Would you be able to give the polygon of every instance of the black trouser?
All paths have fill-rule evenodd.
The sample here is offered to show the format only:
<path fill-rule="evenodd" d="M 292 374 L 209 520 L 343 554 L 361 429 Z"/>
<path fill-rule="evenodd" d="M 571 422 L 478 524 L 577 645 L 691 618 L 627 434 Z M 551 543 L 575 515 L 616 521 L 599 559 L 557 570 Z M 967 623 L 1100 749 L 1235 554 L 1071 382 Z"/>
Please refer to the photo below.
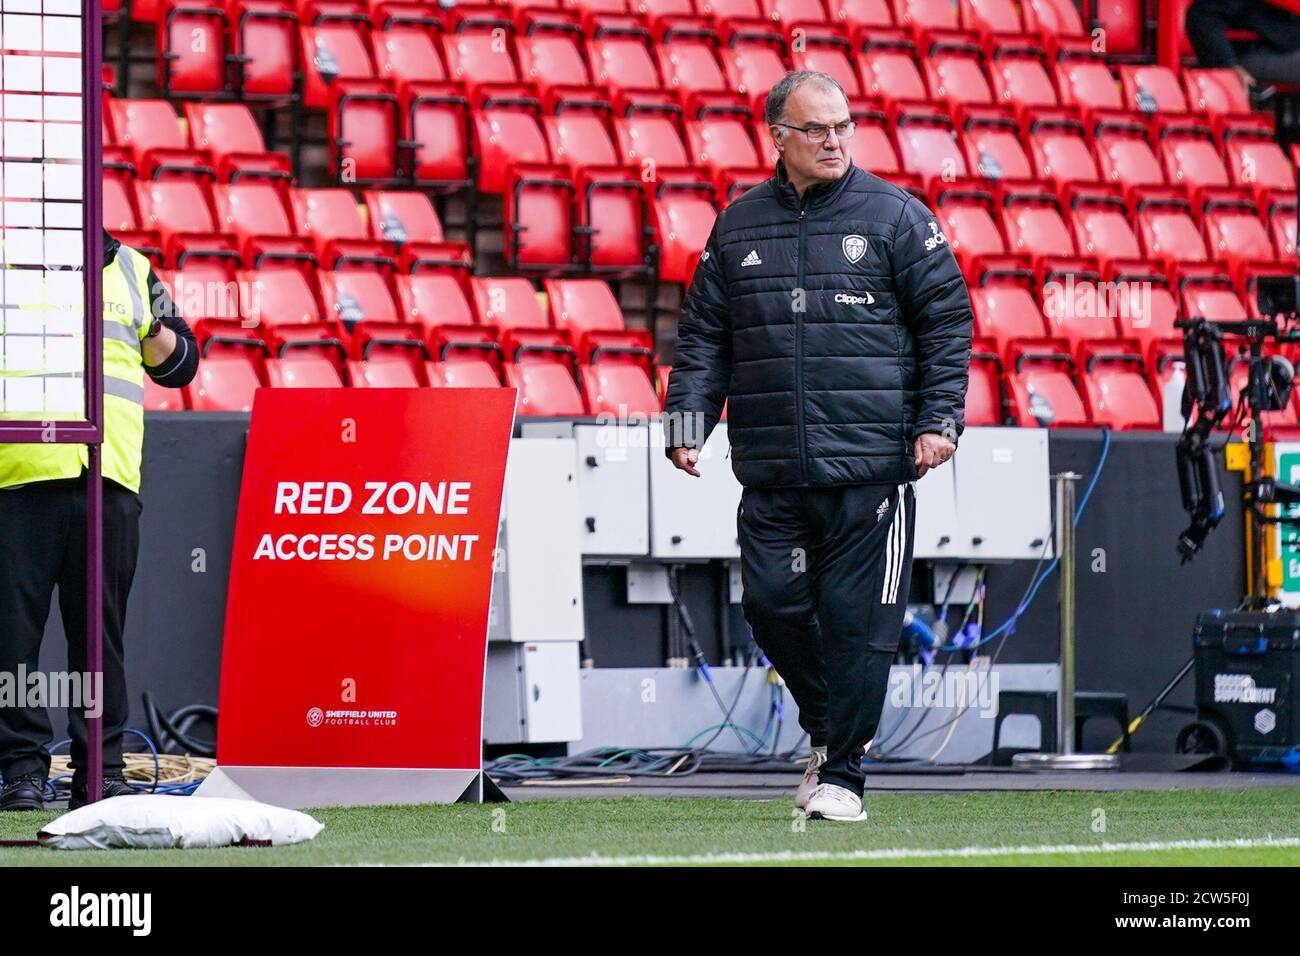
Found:
<path fill-rule="evenodd" d="M 1254 48 L 1239 54 L 1239 62 L 1255 79 L 1261 87 L 1278 84 L 1289 85 L 1300 84 L 1300 50 L 1283 52 L 1265 48 Z"/>
<path fill-rule="evenodd" d="M 814 746 L 827 746 L 827 758 L 819 779 L 863 794 L 862 756 L 877 730 L 886 694 L 889 672 L 900 638 L 910 580 L 914 526 L 914 491 L 910 482 L 898 485 L 845 485 L 814 488 L 744 488 L 738 513 L 744 612 L 758 644 L 787 685 L 799 709 L 799 720 Z"/>
<path fill-rule="evenodd" d="M 31 483 L 20 488 L 0 489 L 0 670 L 16 675 L 21 663 L 29 674 L 39 670 L 38 655 L 55 585 L 68 644 L 69 671 L 86 672 L 86 478 L 79 478 Z M 103 492 L 103 684 L 102 693 L 103 763 L 105 775 L 122 770 L 122 739 L 128 713 L 123 654 L 123 635 L 127 602 L 138 559 L 140 496 L 106 479 Z M 0 707 L 0 772 L 8 779 L 23 773 L 48 773 L 52 731 L 47 711 L 39 707 Z M 69 708 L 73 786 L 83 789 L 87 763 L 86 724 L 82 708 Z"/>

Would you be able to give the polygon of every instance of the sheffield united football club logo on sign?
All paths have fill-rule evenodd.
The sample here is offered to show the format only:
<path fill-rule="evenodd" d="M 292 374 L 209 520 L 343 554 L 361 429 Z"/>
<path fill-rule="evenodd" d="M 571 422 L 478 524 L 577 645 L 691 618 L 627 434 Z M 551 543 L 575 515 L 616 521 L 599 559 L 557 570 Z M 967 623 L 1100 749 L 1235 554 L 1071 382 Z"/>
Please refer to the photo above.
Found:
<path fill-rule="evenodd" d="M 866 241 L 862 235 L 850 235 L 843 238 L 842 246 L 844 254 L 849 263 L 854 264 L 861 260 L 865 253 L 866 249 Z"/>

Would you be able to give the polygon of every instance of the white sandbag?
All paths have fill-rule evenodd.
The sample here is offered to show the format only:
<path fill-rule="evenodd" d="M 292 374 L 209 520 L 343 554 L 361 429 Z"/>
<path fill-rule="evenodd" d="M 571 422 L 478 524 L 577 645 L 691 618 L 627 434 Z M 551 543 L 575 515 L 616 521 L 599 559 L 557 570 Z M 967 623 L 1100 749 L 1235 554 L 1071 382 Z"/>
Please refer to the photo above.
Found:
<path fill-rule="evenodd" d="M 105 799 L 69 812 L 43 827 L 37 838 L 42 845 L 56 849 L 185 848 L 230 846 L 246 840 L 285 845 L 313 839 L 324 825 L 305 813 L 248 800 L 214 798 L 202 799 L 185 796 L 140 794 Z"/>

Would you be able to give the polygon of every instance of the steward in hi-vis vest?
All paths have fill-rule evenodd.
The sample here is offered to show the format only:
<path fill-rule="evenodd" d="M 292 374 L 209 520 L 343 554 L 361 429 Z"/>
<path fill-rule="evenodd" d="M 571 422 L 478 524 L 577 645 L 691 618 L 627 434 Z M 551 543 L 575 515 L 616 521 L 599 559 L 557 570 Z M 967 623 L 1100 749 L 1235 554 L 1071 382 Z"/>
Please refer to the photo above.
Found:
<path fill-rule="evenodd" d="M 104 436 L 102 449 L 104 589 L 103 683 L 96 706 L 103 706 L 105 797 L 132 792 L 122 779 L 121 743 L 128 712 L 123 656 L 123 629 L 139 544 L 140 482 L 143 445 L 145 374 L 162 387 L 180 388 L 192 381 L 200 359 L 194 336 L 143 255 L 105 234 L 102 287 L 103 310 Z M 56 584 L 69 653 L 69 670 L 85 673 L 86 629 L 85 505 L 87 450 L 83 444 L 47 443 L 0 443 L 0 615 L 0 673 L 37 672 L 41 640 Z M 0 338 L 7 361 L 0 365 L 0 418 L 61 422 L 84 420 L 84 330 L 80 275 L 6 269 L 3 277 L 8 284 L 34 283 L 33 303 L 6 315 Z M 0 810 L 41 809 L 50 760 L 51 727 L 44 707 L 0 707 Z M 73 773 L 71 807 L 85 803 L 87 757 L 83 707 L 68 707 Z"/>

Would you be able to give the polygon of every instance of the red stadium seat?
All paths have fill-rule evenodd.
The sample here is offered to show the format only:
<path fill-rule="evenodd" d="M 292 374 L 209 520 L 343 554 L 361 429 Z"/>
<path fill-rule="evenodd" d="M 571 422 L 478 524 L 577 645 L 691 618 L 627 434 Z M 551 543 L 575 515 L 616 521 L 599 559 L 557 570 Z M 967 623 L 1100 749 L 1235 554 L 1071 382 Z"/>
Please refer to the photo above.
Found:
<path fill-rule="evenodd" d="M 615 139 L 621 162 L 648 171 L 688 168 L 690 163 L 676 127 L 669 118 L 661 114 L 637 114 L 632 116 L 616 118 L 614 122 Z"/>
<path fill-rule="evenodd" d="M 114 100 L 110 104 L 111 120 L 118 144 L 131 149 L 134 165 L 142 178 L 211 178 L 213 171 L 208 154 L 190 148 L 172 105 L 164 100 Z"/>
<path fill-rule="evenodd" d="M 1004 199 L 1003 220 L 1010 253 L 1033 256 L 1037 266 L 1045 256 L 1074 256 L 1076 252 L 1073 240 L 1063 219 L 1056 199 L 1049 194 L 1027 192 L 1008 196 Z"/>
<path fill-rule="evenodd" d="M 392 265 L 387 244 L 370 239 L 355 199 L 347 189 L 295 189 L 290 193 L 291 209 L 298 233 L 313 243 L 318 260 L 323 268 L 334 269 L 348 262 L 360 262 L 368 265 Z"/>
<path fill-rule="evenodd" d="M 329 121 L 330 168 L 344 184 L 390 184 L 399 178 L 398 167 L 399 142 L 402 121 L 399 101 L 386 84 L 354 81 L 334 84 L 330 90 Z"/>
<path fill-rule="evenodd" d="M 1229 184 L 1228 174 L 1224 165 L 1221 152 L 1215 143 L 1207 137 L 1192 137 L 1181 135 L 1171 135 L 1160 143 L 1168 182 L 1172 185 L 1182 186 L 1191 193 L 1204 187 L 1223 187 Z"/>
<path fill-rule="evenodd" d="M 1167 67 L 1155 65 L 1138 66 L 1134 65 L 1120 66 L 1120 74 L 1126 108 L 1143 113 L 1187 113 L 1188 105 L 1176 73 Z"/>
<path fill-rule="evenodd" d="M 285 101 L 297 98 L 297 78 L 300 44 L 296 14 L 274 0 L 245 0 L 234 8 L 236 14 L 231 20 L 232 54 L 236 59 L 236 88 L 241 99 L 248 101 Z"/>
<path fill-rule="evenodd" d="M 1050 343 L 1013 343 L 1009 346 L 1008 369 L 1006 378 L 1013 419 L 1023 427 L 1087 427 L 1090 423 L 1086 409 L 1071 375 L 1072 361 L 1062 344 L 1056 347 Z"/>
<path fill-rule="evenodd" d="M 402 101 L 405 135 L 402 148 L 410 153 L 403 168 L 409 170 L 417 186 L 458 189 L 470 185 L 472 178 L 470 165 L 471 143 L 469 103 L 457 85 L 412 84 L 406 91 Z"/>
<path fill-rule="evenodd" d="M 514 164 L 545 165 L 551 162 L 546 140 L 536 117 L 528 111 L 510 108 L 488 108 L 473 113 L 474 148 L 479 160 L 479 190 L 494 194 L 504 194 L 509 185 L 509 169 Z"/>
<path fill-rule="evenodd" d="M 974 30 L 985 36 L 996 34 L 1018 34 L 1023 32 L 1023 26 L 1017 6 L 1012 0 L 960 0 L 959 9 L 963 26 L 969 30 Z"/>
<path fill-rule="evenodd" d="M 347 85 L 348 81 L 366 81 L 375 79 L 375 72 L 368 49 L 357 30 L 345 23 L 329 22 L 316 26 L 304 26 L 300 30 L 303 72 L 303 103 L 311 109 L 324 110 L 330 107 L 331 94 L 337 85 Z"/>
<path fill-rule="evenodd" d="M 892 27 L 894 23 L 893 15 L 887 0 L 828 0 L 827 7 L 831 22 L 843 25 L 856 35 L 866 31 Z"/>
<path fill-rule="evenodd" d="M 1230 136 L 1225 143 L 1227 164 L 1233 184 L 1256 190 L 1257 194 L 1270 190 L 1294 192 L 1296 188 L 1296 172 L 1278 143 L 1272 138 L 1250 138 L 1243 136 Z"/>
<path fill-rule="evenodd" d="M 932 98 L 946 101 L 951 104 L 992 104 L 994 100 L 992 91 L 985 76 L 980 58 L 965 48 L 952 51 L 934 54 L 924 62 L 926 78 Z"/>
<path fill-rule="evenodd" d="M 1243 82 L 1236 72 L 1229 68 L 1214 69 L 1188 69 L 1183 71 L 1183 83 L 1187 102 L 1193 110 L 1209 115 L 1249 115 L 1251 111 L 1248 93 Z"/>
<path fill-rule="evenodd" d="M 599 279 L 547 279 L 544 284 L 553 325 L 557 328 L 567 329 L 577 336 L 589 331 L 624 331 L 624 321 L 622 312 L 608 284 Z"/>
<path fill-rule="evenodd" d="M 136 199 L 142 228 L 157 231 L 161 236 L 167 258 L 177 267 L 184 266 L 184 259 L 194 256 L 227 260 L 233 264 L 238 262 L 238 254 L 226 238 L 217 234 L 213 213 L 206 194 L 196 182 L 184 180 L 136 182 Z"/>
<path fill-rule="evenodd" d="M 1073 229 L 1077 248 L 1081 255 L 1094 256 L 1104 264 L 1116 260 L 1136 260 L 1142 258 L 1141 246 L 1130 224 L 1125 203 L 1118 196 L 1095 195 L 1080 197 L 1072 211 Z"/>
<path fill-rule="evenodd" d="M 903 169 L 927 179 L 936 178 L 948 181 L 968 175 L 965 159 L 950 129 L 946 127 L 907 123 L 898 127 L 897 136 Z"/>
<path fill-rule="evenodd" d="M 224 9 L 217 5 L 204 5 L 169 0 L 157 24 L 158 66 L 158 87 L 166 99 L 189 97 L 218 97 L 228 93 L 227 73 L 226 20 Z"/>
<path fill-rule="evenodd" d="M 189 407 L 196 411 L 251 411 L 255 391 L 264 384 L 260 378 L 255 363 L 245 355 L 229 353 L 207 355 L 200 363 L 195 378 L 186 388 Z"/>
<path fill-rule="evenodd" d="M 1171 192 L 1155 191 L 1138 199 L 1135 214 L 1139 234 L 1147 257 L 1167 262 L 1204 262 L 1208 258 L 1205 243 L 1193 218 L 1190 202 Z"/>
<path fill-rule="evenodd" d="M 1023 146 L 1015 122 L 1007 118 L 994 117 L 968 120 L 963 142 L 968 168 L 973 172 L 990 179 L 1028 180 L 1034 178 L 1034 172 Z"/>
<path fill-rule="evenodd" d="M 226 103 L 220 104 L 186 103 L 185 114 L 191 143 L 197 149 L 207 151 L 213 158 L 218 179 L 232 182 L 244 178 L 268 178 L 288 182 L 291 177 L 289 158 L 285 153 L 267 151 L 261 132 L 248 107 L 243 104 Z"/>
<path fill-rule="evenodd" d="M 1161 347 L 1175 343 L 1181 348 L 1182 331 L 1173 324 L 1180 317 L 1179 306 L 1163 275 L 1154 273 L 1147 275 L 1134 274 L 1131 278 L 1119 277 L 1117 284 L 1125 284 L 1125 294 L 1121 299 L 1121 307 L 1115 318 L 1121 338 L 1137 341 L 1141 355 L 1148 364 L 1148 372 L 1152 371 Z"/>
<path fill-rule="evenodd" d="M 1273 239 L 1278 260 L 1282 262 L 1293 261 L 1297 255 L 1297 205 L 1294 193 L 1288 198 L 1279 198 L 1271 202 L 1267 210 L 1270 233 Z"/>
<path fill-rule="evenodd" d="M 447 75 L 440 55 L 429 32 L 405 26 L 390 29 L 373 31 L 371 38 L 378 78 L 391 83 L 397 88 L 414 83 L 441 83 L 447 81 Z"/>
<path fill-rule="evenodd" d="M 533 270 L 546 272 L 567 269 L 573 258 L 573 219 L 574 187 L 562 170 L 557 166 L 515 164 L 511 169 L 503 212 L 504 253 L 511 271 Z"/>
<path fill-rule="evenodd" d="M 345 270 L 341 271 L 321 271 L 318 276 L 324 313 L 327 317 L 341 321 L 348 327 L 359 322 L 395 323 L 399 322 L 397 308 L 381 273 L 373 271 Z"/>
<path fill-rule="evenodd" d="M 1001 378 L 1001 362 L 992 340 L 977 338 L 972 341 L 968 382 L 965 400 L 965 426 L 999 426 L 1003 424 L 1003 402 Z"/>
<path fill-rule="evenodd" d="M 554 162 L 567 166 L 570 176 L 577 176 L 584 167 L 612 167 L 620 163 L 605 122 L 595 113 L 566 111 L 553 116 L 544 116 L 542 120 L 547 143 Z"/>
<path fill-rule="evenodd" d="M 1081 350 L 1083 398 L 1093 424 L 1118 430 L 1145 429 L 1152 431 L 1161 427 L 1160 411 L 1142 372 L 1142 359 L 1136 349 L 1116 348 L 1113 343 L 1101 348 L 1091 348 L 1086 342 Z"/>
<path fill-rule="evenodd" d="M 675 93 L 685 108 L 694 102 L 693 97 L 699 94 L 728 92 L 729 87 L 710 45 L 697 39 L 692 38 L 663 43 L 655 47 L 660 72 L 664 79 L 665 87 Z"/>
<path fill-rule="evenodd" d="M 288 213 L 276 188 L 265 181 L 252 181 L 217 185 L 212 189 L 218 225 L 223 230 L 234 234 L 245 262 L 256 269 L 266 261 L 283 260 L 300 262 L 315 261 L 305 243 L 295 237 Z"/>
<path fill-rule="evenodd" d="M 114 178 L 105 178 L 102 189 L 103 199 L 103 225 L 106 230 L 114 234 L 124 231 L 132 231 L 138 229 L 138 220 L 132 197 L 133 190 L 128 190 L 121 180 Z"/>
<path fill-rule="evenodd" d="M 426 365 L 426 374 L 431 387 L 481 388 L 501 386 L 500 379 L 490 363 L 482 360 L 466 359 L 454 359 L 446 361 L 431 362 Z"/>
<path fill-rule="evenodd" d="M 494 33 L 466 32 L 442 35 L 441 41 L 449 79 L 465 84 L 472 93 L 482 87 L 490 85 L 515 85 L 519 83 L 519 76 L 507 45 Z"/>
<path fill-rule="evenodd" d="M 483 324 L 496 326 L 505 329 L 545 329 L 549 326 L 531 281 L 521 277 L 473 277 L 470 281 L 471 299 L 478 321 Z"/>
<path fill-rule="evenodd" d="M 605 414 L 616 415 L 624 419 L 631 414 L 650 416 L 655 414 L 661 409 L 661 403 L 645 370 L 637 365 L 604 362 L 582 366 L 579 371 L 587 402 L 588 414 L 595 415 Z"/>
<path fill-rule="evenodd" d="M 1091 183 L 1099 181 L 1098 169 L 1082 128 L 1076 121 L 1032 121 L 1029 131 L 1029 143 L 1035 166 L 1037 178 L 1053 181 L 1058 184 L 1071 183 Z"/>
<path fill-rule="evenodd" d="M 1095 137 L 1095 149 L 1103 179 L 1129 190 L 1139 187 L 1164 185 L 1165 181 L 1164 173 L 1143 131 L 1139 128 L 1125 124 L 1108 124 L 1105 128 L 1098 130 Z"/>
<path fill-rule="evenodd" d="M 1035 57 L 1011 55 L 1000 58 L 996 55 L 989 67 L 996 101 L 1020 108 L 1055 107 L 1058 103 L 1056 92 L 1042 62 Z"/>
<path fill-rule="evenodd" d="M 963 200 L 960 196 L 938 203 L 936 213 L 949 244 L 965 271 L 969 273 L 971 264 L 982 257 L 1006 255 L 1007 250 L 1003 237 L 991 213 L 990 204 L 979 199 Z"/>
<path fill-rule="evenodd" d="M 723 48 L 718 52 L 728 81 L 732 89 L 741 94 L 757 113 L 771 88 L 784 76 L 786 69 L 778 52 L 770 47 L 753 45 Z"/>
<path fill-rule="evenodd" d="M 144 411 L 167 412 L 182 411 L 186 409 L 185 390 L 168 388 L 157 384 L 147 374 L 144 378 Z"/>
<path fill-rule="evenodd" d="M 877 113 L 877 121 L 858 118 L 855 134 L 848 142 L 848 150 L 855 164 L 862 168 L 881 175 L 899 173 L 902 168 L 888 130 L 883 123 L 884 117 Z"/>
<path fill-rule="evenodd" d="M 1030 33 L 1037 33 L 1045 37 L 1082 35 L 1084 31 L 1079 11 L 1072 0 L 1023 0 L 1024 29 Z"/>
<path fill-rule="evenodd" d="M 578 205 L 579 229 L 582 235 L 580 256 L 584 271 L 617 274 L 647 271 L 650 219 L 647 196 L 638 171 L 592 168 L 581 172 L 575 185 L 577 193 L 582 198 Z"/>
<path fill-rule="evenodd" d="M 1121 111 L 1126 108 L 1119 84 L 1104 61 L 1092 59 L 1071 58 L 1056 64 L 1056 77 L 1062 104 L 1076 106 L 1088 111 L 1101 110 Z"/>
<path fill-rule="evenodd" d="M 1242 279 L 1242 270 L 1247 264 L 1273 261 L 1275 257 L 1273 242 L 1253 200 L 1244 195 L 1208 198 L 1203 209 L 1203 223 L 1210 256 L 1227 262 L 1238 280 Z"/>
<path fill-rule="evenodd" d="M 653 355 L 653 338 L 648 330 L 631 330 L 625 329 L 621 310 L 608 285 L 600 280 L 575 279 L 571 280 L 546 280 L 545 287 L 550 305 L 551 319 L 556 328 L 566 330 L 576 344 L 581 363 L 612 362 L 637 365 L 648 374 L 652 371 Z"/>
<path fill-rule="evenodd" d="M 663 82 L 643 39 L 633 36 L 612 34 L 588 40 L 588 57 L 595 84 L 606 85 L 615 93 L 622 90 L 663 90 Z"/>
<path fill-rule="evenodd" d="M 273 328 L 312 325 L 321 323 L 321 314 L 308 279 L 300 270 L 280 267 L 239 272 L 240 287 L 249 298 L 240 308 L 252 327 L 261 329 L 266 333 Z"/>
<path fill-rule="evenodd" d="M 820 0 L 761 0 L 761 6 L 765 17 L 789 26 L 804 24 L 818 24 L 827 22 L 826 12 Z"/>
<path fill-rule="evenodd" d="M 400 358 L 389 355 L 365 360 L 348 360 L 347 365 L 349 383 L 353 387 L 380 388 L 408 388 L 421 387 L 422 383 L 410 363 Z"/>
<path fill-rule="evenodd" d="M 475 318 L 461 286 L 454 278 L 446 275 L 424 273 L 412 275 L 398 275 L 396 281 L 400 319 L 404 322 L 419 325 L 427 331 L 439 325 L 468 326 L 475 323 Z"/>
<path fill-rule="evenodd" d="M 1135 57 L 1147 52 L 1144 44 L 1147 15 L 1143 5 L 1125 0 L 1108 0 L 1093 4 L 1091 28 L 1104 31 L 1107 54 L 1114 56 Z"/>
<path fill-rule="evenodd" d="M 734 181 L 729 175 L 737 172 L 756 173 L 760 179 L 766 178 L 768 172 L 760 161 L 754 142 L 750 137 L 748 122 L 735 117 L 724 116 L 686 122 L 686 141 L 692 166 L 708 170 L 720 195 L 727 196 Z"/>
<path fill-rule="evenodd" d="M 446 241 L 441 223 L 427 194 L 414 191 L 392 191 L 372 190 L 366 192 L 364 197 L 368 213 L 368 222 L 372 238 L 393 244 L 399 253 L 402 272 L 413 272 L 430 265 L 439 266 L 458 259 L 465 260 L 469 250 L 463 243 L 450 243 Z"/>
<path fill-rule="evenodd" d="M 591 78 L 574 36 L 567 33 L 541 31 L 516 38 L 516 50 L 522 80 L 534 84 L 541 90 L 550 90 L 559 87 L 584 88 L 591 86 Z"/>
<path fill-rule="evenodd" d="M 577 386 L 569 370 L 565 366 L 555 363 L 536 362 L 523 364 L 509 363 L 505 366 L 505 385 L 518 389 L 517 416 L 579 416 L 585 414 L 585 407 Z"/>
<path fill-rule="evenodd" d="M 998 354 L 1003 355 L 1011 342 L 1018 339 L 1042 339 L 1046 334 L 1045 321 L 1041 310 L 1030 292 L 1021 286 L 997 285 L 970 289 L 974 319 L 975 335 L 991 338 L 996 344 Z"/>
<path fill-rule="evenodd" d="M 1218 283 L 1209 281 L 1191 283 L 1183 290 L 1183 309 L 1188 318 L 1206 318 L 1216 321 L 1239 321 L 1247 318 L 1247 311 L 1236 292 L 1225 282 Z"/>
<path fill-rule="evenodd" d="M 860 56 L 859 65 L 866 95 L 879 97 L 887 102 L 908 101 L 927 101 L 928 95 L 924 82 L 909 52 L 890 46 L 877 46 L 869 49 Z"/>
<path fill-rule="evenodd" d="M 688 179 L 677 181 L 666 181 L 659 185 L 652 206 L 652 217 L 660 251 L 659 276 L 663 281 L 689 284 L 700 255 L 706 244 L 716 218 L 712 188 L 706 183 Z"/>
<path fill-rule="evenodd" d="M 335 365 L 322 355 L 301 352 L 287 355 L 277 359 L 266 359 L 268 383 L 271 387 L 288 388 L 317 388 L 342 387 L 343 383 Z"/>

